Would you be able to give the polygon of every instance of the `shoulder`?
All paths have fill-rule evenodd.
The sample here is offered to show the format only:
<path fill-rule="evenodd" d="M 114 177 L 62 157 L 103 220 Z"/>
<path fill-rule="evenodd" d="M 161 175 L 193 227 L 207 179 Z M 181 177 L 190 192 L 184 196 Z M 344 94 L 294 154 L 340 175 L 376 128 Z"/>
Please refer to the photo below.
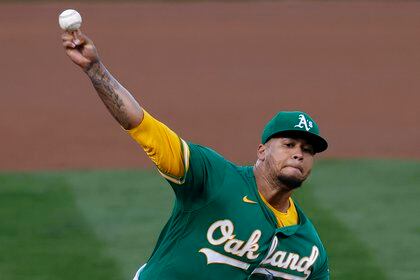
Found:
<path fill-rule="evenodd" d="M 328 267 L 328 261 L 327 252 L 321 239 L 314 225 L 310 219 L 305 215 L 300 206 L 296 204 L 297 209 L 299 214 L 299 218 L 303 220 L 301 228 L 301 234 L 304 235 L 307 240 L 315 246 L 317 251 L 317 259 L 314 265 L 314 279 L 318 279 L 317 276 L 324 276 L 329 274 Z M 323 280 L 324 278 L 318 278 Z"/>
<path fill-rule="evenodd" d="M 304 212 L 301 207 L 296 200 L 297 199 L 293 199 L 294 202 L 298 213 L 301 226 L 301 230 L 303 230 L 308 237 L 309 238 L 315 243 L 323 246 L 322 243 L 321 239 L 314 225 L 310 219 Z"/>
<path fill-rule="evenodd" d="M 224 167 L 229 166 L 234 167 L 232 168 L 237 168 L 237 166 L 233 163 L 217 152 L 213 149 L 209 147 L 197 144 L 191 142 L 187 142 L 190 154 L 190 162 L 193 163 L 196 161 L 200 161 L 202 163 L 210 165 L 220 165 Z"/>

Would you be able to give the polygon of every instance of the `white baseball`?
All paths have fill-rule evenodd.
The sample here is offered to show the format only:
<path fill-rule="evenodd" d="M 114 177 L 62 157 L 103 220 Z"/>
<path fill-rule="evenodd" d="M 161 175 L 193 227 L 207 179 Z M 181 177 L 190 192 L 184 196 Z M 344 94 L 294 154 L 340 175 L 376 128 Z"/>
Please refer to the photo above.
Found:
<path fill-rule="evenodd" d="M 71 9 L 67 9 L 62 12 L 59 16 L 59 23 L 60 27 L 64 30 L 73 31 L 80 28 L 82 21 L 81 15 L 75 10 Z"/>

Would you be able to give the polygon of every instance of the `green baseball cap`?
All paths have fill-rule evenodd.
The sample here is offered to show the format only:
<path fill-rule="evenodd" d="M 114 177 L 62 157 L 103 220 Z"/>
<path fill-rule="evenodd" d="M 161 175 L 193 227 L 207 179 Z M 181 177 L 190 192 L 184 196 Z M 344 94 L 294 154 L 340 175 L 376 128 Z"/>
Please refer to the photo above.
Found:
<path fill-rule="evenodd" d="M 267 141 L 276 136 L 280 136 L 281 134 L 294 135 L 302 137 L 308 140 L 313 146 L 316 153 L 318 153 L 326 150 L 328 146 L 327 142 L 324 138 L 320 136 L 320 132 L 317 124 L 309 115 L 304 112 L 296 111 L 281 111 L 274 116 L 266 125 L 262 134 L 262 139 L 261 137 L 262 144 L 265 144 Z"/>

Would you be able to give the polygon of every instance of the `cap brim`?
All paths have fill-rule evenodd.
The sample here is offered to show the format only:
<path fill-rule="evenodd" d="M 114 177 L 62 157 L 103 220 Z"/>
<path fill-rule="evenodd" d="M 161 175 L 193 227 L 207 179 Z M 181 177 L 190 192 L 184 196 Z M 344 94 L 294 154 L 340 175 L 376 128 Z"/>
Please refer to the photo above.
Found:
<path fill-rule="evenodd" d="M 301 138 L 305 139 L 313 145 L 315 153 L 319 153 L 324 151 L 328 148 L 328 144 L 326 140 L 323 138 L 313 133 L 299 130 L 288 130 L 286 131 L 282 131 L 278 133 L 277 133 L 270 137 L 271 138 L 280 137 L 278 136 L 297 138 Z"/>

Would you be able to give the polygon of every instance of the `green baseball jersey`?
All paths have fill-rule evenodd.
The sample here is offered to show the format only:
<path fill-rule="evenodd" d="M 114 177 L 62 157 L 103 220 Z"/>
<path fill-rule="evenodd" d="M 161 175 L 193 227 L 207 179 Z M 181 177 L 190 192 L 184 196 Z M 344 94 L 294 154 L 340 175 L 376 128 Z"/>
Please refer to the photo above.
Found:
<path fill-rule="evenodd" d="M 329 275 L 326 252 L 314 227 L 297 204 L 296 206 L 299 217 L 299 225 L 278 228 L 275 216 L 261 199 L 258 192 L 252 166 L 238 166 L 228 161 L 211 149 L 190 143 L 188 145 L 190 154 L 188 171 L 179 184 L 169 181 L 176 195 L 175 205 L 171 216 L 161 233 L 155 248 L 146 265 L 139 275 L 139 280 L 160 279 L 288 279 L 329 279 Z"/>

